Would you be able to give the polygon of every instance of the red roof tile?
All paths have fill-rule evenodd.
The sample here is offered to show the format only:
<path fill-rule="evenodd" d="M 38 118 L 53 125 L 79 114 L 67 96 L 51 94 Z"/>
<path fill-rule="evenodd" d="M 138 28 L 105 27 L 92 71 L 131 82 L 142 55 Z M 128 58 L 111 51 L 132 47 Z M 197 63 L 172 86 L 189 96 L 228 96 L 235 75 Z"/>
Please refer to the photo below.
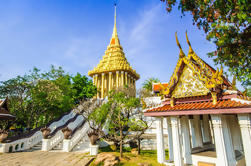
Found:
<path fill-rule="evenodd" d="M 239 108 L 243 108 L 243 107 L 247 108 L 251 107 L 251 104 L 243 103 L 239 102 L 229 99 L 224 99 L 222 100 L 218 100 L 216 104 L 214 105 L 212 101 L 202 101 L 183 103 L 178 103 L 172 107 L 170 104 L 163 105 L 163 106 L 151 109 L 149 109 L 145 112 L 162 112 L 188 110 L 192 111 L 193 110 L 197 110 L 216 109 L 220 109 Z"/>
<path fill-rule="evenodd" d="M 153 86 L 153 91 L 155 92 L 159 92 L 162 88 L 159 83 L 154 83 Z M 166 88 L 168 85 L 168 83 L 162 83 L 162 85 Z"/>

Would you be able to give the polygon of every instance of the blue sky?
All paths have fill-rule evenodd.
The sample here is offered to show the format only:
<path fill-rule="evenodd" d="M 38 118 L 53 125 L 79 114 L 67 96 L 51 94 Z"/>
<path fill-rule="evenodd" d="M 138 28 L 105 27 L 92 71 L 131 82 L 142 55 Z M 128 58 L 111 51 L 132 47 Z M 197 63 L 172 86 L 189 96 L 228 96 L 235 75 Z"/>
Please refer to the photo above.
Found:
<path fill-rule="evenodd" d="M 87 75 L 87 72 L 97 65 L 104 54 L 106 48 L 109 43 L 113 28 L 113 19 L 114 13 L 113 0 L 9 0 L 0 2 L 0 72 L 1 70 L 0 81 L 2 81 L 26 73 L 35 66 L 43 70 L 48 70 L 51 64 L 58 66 L 62 66 L 64 70 L 74 75 L 78 72 Z M 157 0 L 119 0 L 117 10 L 117 25 L 120 41 L 129 62 L 133 67 L 140 74 L 141 78 L 137 83 L 137 87 L 141 86 L 143 81 L 150 77 L 157 77 L 163 82 L 168 82 L 178 59 L 179 51 L 175 39 L 175 33 L 177 30 L 181 45 L 185 53 L 189 52 L 185 37 L 185 31 L 187 30 L 189 35 L 190 41 L 195 51 L 200 57 L 211 65 L 215 67 L 212 59 L 209 59 L 206 54 L 214 50 L 215 46 L 205 39 L 205 34 L 192 25 L 192 18 L 189 14 L 182 18 L 179 10 L 175 9 L 170 15 L 165 11 L 165 4 Z"/>

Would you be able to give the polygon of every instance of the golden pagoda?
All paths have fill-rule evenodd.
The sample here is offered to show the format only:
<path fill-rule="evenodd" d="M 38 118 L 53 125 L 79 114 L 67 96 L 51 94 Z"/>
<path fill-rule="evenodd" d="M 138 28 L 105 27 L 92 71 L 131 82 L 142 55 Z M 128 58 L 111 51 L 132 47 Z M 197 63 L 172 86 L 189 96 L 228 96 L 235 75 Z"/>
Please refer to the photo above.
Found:
<path fill-rule="evenodd" d="M 127 85 L 134 88 L 136 90 L 136 81 L 141 77 L 136 72 L 130 65 L 127 60 L 124 53 L 118 37 L 116 25 L 116 6 L 115 4 L 114 25 L 112 37 L 106 51 L 105 50 L 105 54 L 99 64 L 92 70 L 88 72 L 88 75 L 92 77 L 94 85 L 96 86 L 98 90 L 96 98 L 104 98 L 108 96 L 108 92 L 112 90 L 121 86 Z"/>

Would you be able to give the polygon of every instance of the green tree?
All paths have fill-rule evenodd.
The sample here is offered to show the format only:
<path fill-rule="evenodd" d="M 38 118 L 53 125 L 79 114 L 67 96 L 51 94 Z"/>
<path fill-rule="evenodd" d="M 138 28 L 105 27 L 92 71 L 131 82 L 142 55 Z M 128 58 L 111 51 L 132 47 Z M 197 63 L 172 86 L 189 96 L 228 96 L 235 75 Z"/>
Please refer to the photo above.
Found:
<path fill-rule="evenodd" d="M 147 122 L 142 119 L 144 118 L 139 118 L 141 112 L 139 109 L 140 105 L 140 101 L 139 98 L 133 97 L 131 96 L 134 92 L 134 88 L 122 87 L 118 88 L 118 89 L 111 91 L 109 97 L 109 101 L 105 104 L 101 106 L 104 107 L 109 108 L 109 113 L 107 118 L 107 122 L 106 129 L 108 132 L 106 136 L 103 138 L 109 141 L 114 141 L 115 145 L 119 145 L 120 149 L 120 157 L 123 157 L 123 146 L 124 144 L 128 144 L 131 140 L 137 140 L 144 132 L 148 127 Z"/>
<path fill-rule="evenodd" d="M 152 77 L 148 79 L 143 82 L 143 89 L 147 90 L 148 92 L 152 92 L 153 83 L 159 83 L 160 82 L 158 78 L 157 78 Z"/>
<path fill-rule="evenodd" d="M 72 87 L 74 91 L 74 96 L 73 96 L 76 103 L 78 103 L 82 100 L 84 99 L 91 98 L 97 93 L 97 89 L 96 86 L 93 85 L 92 80 L 90 80 L 85 76 L 78 73 L 77 74 L 77 75 L 73 77 L 72 78 L 73 84 L 72 82 Z"/>
<path fill-rule="evenodd" d="M 78 109 L 78 113 L 81 113 L 83 116 L 87 121 L 94 134 L 98 135 L 99 137 L 103 136 L 103 128 L 106 122 L 108 114 L 109 114 L 109 105 L 100 100 L 94 99 L 89 99 L 85 100 L 82 100 L 80 103 L 81 109 Z"/>
<path fill-rule="evenodd" d="M 229 71 L 234 75 L 236 75 L 238 80 L 242 83 L 243 86 L 251 86 L 251 61 L 250 55 L 251 45 L 251 25 L 250 27 L 251 19 L 250 15 L 251 7 L 250 2 L 246 0 L 234 0 L 230 1 L 224 0 L 180 0 L 178 7 L 181 11 L 184 16 L 187 12 L 193 15 L 193 22 L 199 29 L 203 29 L 207 36 L 207 40 L 214 42 L 216 46 L 217 50 L 213 52 L 208 53 L 209 57 L 213 57 L 216 64 L 222 64 L 228 67 Z M 160 0 L 166 3 L 166 9 L 170 13 L 177 2 L 176 0 Z"/>
<path fill-rule="evenodd" d="M 14 125 L 18 128 L 22 128 L 26 127 L 31 128 L 44 125 L 53 119 L 56 118 L 66 112 L 70 111 L 76 103 L 84 98 L 92 97 L 95 93 L 95 87 L 90 80 L 86 77 L 78 74 L 73 78 L 60 67 L 58 68 L 51 66 L 50 70 L 46 72 L 41 72 L 39 69 L 35 68 L 29 73 L 22 76 L 18 76 L 9 80 L 0 82 L 0 97 L 2 98 L 9 97 L 9 106 L 11 113 L 17 117 Z"/>

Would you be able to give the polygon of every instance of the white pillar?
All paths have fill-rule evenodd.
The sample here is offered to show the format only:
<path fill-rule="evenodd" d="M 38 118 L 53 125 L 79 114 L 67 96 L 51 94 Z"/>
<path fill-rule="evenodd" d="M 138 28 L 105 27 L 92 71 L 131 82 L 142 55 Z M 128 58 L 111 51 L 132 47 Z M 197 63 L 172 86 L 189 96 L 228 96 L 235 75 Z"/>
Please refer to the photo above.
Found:
<path fill-rule="evenodd" d="M 244 148 L 244 152 L 246 163 L 247 166 L 250 166 L 251 164 L 251 118 L 249 114 L 238 114 L 238 119 L 241 131 L 243 147 Z"/>
<path fill-rule="evenodd" d="M 243 151 L 242 140 L 240 126 L 238 122 L 238 117 L 235 115 L 228 115 L 227 122 L 229 125 L 229 129 L 230 127 L 232 141 L 234 150 L 238 150 L 243 152 L 244 150 Z"/>
<path fill-rule="evenodd" d="M 197 147 L 203 147 L 202 133 L 201 128 L 201 122 L 200 117 L 199 115 L 195 115 L 194 118 L 194 125 L 195 133 L 196 143 Z"/>
<path fill-rule="evenodd" d="M 181 132 L 183 144 L 184 156 L 184 163 L 187 164 L 192 164 L 191 147 L 190 140 L 189 129 L 189 125 L 188 118 L 187 116 L 183 116 L 180 121 L 181 123 Z"/>
<path fill-rule="evenodd" d="M 157 131 L 156 135 L 157 139 L 157 159 L 160 164 L 161 164 L 165 162 L 165 155 L 164 140 L 163 125 L 163 119 L 161 116 L 160 118 L 156 118 L 156 123 L 157 127 L 156 125 L 157 128 L 156 133 Z"/>
<path fill-rule="evenodd" d="M 211 133 L 209 124 L 209 120 L 208 115 L 203 115 L 202 126 L 203 138 L 203 142 L 211 142 L 211 134 L 209 133 Z"/>
<path fill-rule="evenodd" d="M 217 158 L 217 166 L 235 166 L 236 164 L 235 156 L 232 143 L 231 136 L 228 124 L 227 125 L 226 116 L 224 115 L 211 115 L 214 133 L 215 139 L 215 143 Z"/>
<path fill-rule="evenodd" d="M 167 162 L 172 162 L 174 160 L 173 151 L 173 141 L 172 130 L 170 117 L 168 117 L 166 118 L 167 122 L 167 126 L 168 138 L 168 145 L 169 157 L 169 161 Z"/>
<path fill-rule="evenodd" d="M 190 133 L 191 135 L 191 144 L 192 148 L 193 148 L 197 147 L 195 134 L 195 130 L 194 125 L 195 127 L 194 120 L 193 118 L 189 118 Z"/>
<path fill-rule="evenodd" d="M 174 141 L 173 142 L 173 148 L 174 158 L 174 162 L 175 166 L 183 166 L 183 162 L 181 150 L 181 145 L 179 133 L 179 130 L 178 117 L 174 116 L 172 117 L 171 118 L 172 132 L 173 136 L 173 140 L 176 140 Z"/>

